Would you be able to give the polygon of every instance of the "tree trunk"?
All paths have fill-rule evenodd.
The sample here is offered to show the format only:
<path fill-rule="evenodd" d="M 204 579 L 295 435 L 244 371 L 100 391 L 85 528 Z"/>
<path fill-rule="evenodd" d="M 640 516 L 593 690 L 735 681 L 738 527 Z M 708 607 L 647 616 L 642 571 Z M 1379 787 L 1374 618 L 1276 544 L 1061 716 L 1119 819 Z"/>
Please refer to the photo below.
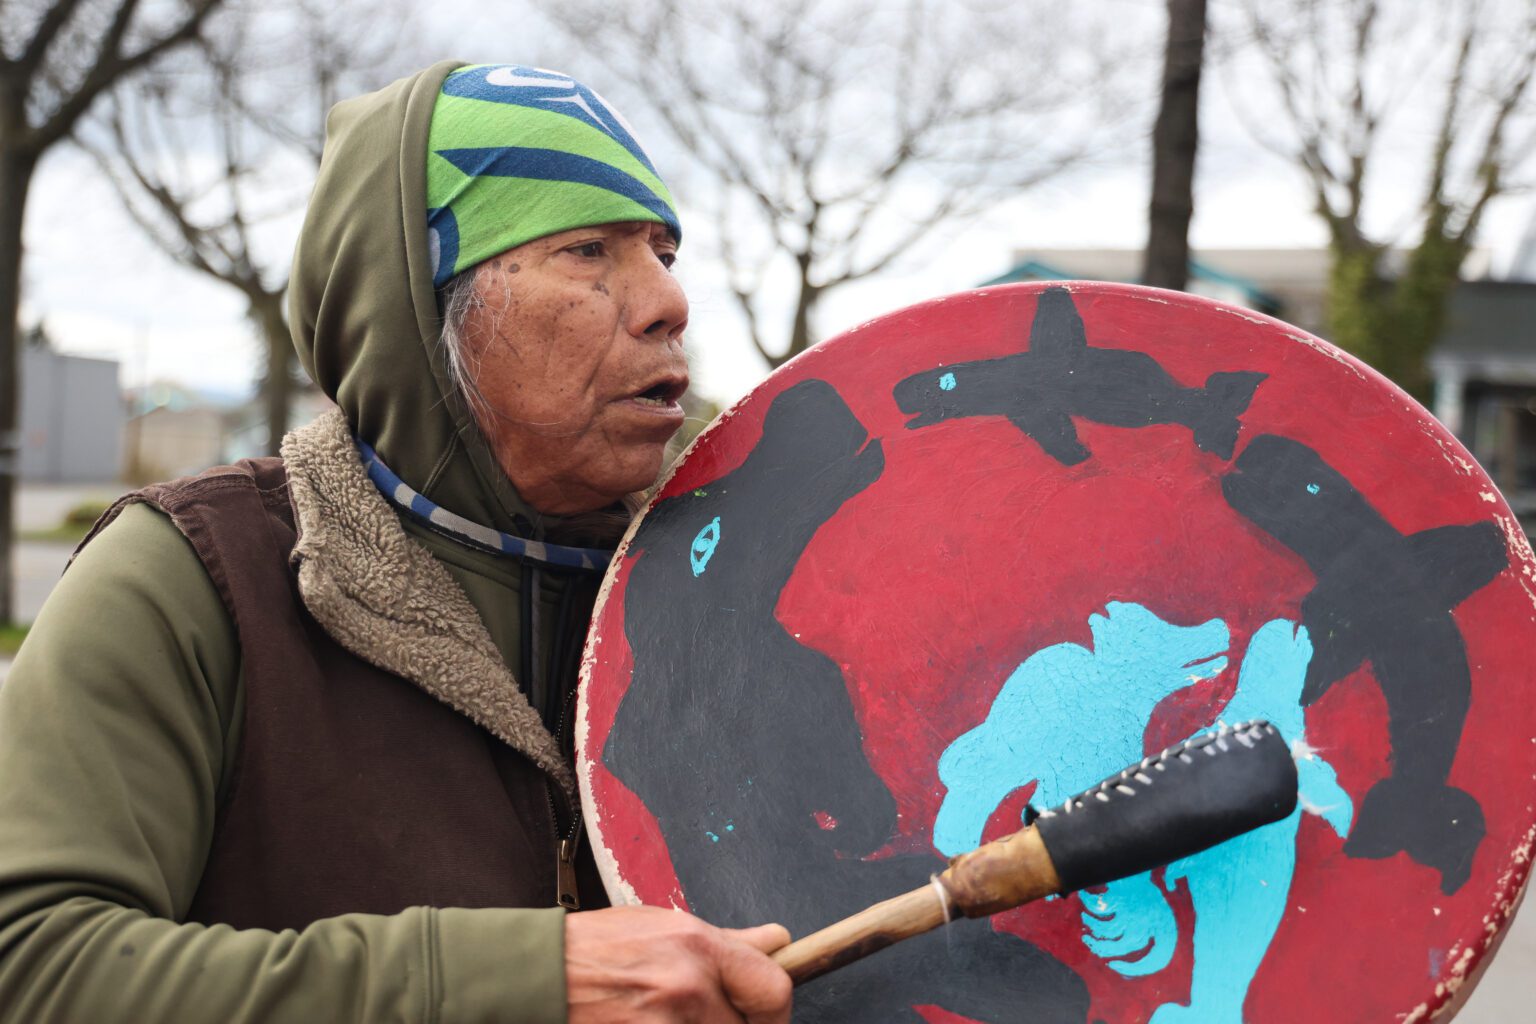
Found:
<path fill-rule="evenodd" d="M 1193 210 L 1193 184 L 1198 144 L 1198 106 L 1206 22 L 1206 0 L 1167 0 L 1169 20 L 1159 113 L 1153 131 L 1153 177 L 1149 214 L 1149 233 L 1142 275 L 1144 284 L 1183 291 L 1187 284 L 1189 255 L 1188 232 Z"/>
<path fill-rule="evenodd" d="M 1390 352 L 1383 371 L 1422 402 L 1428 400 L 1431 386 L 1426 359 L 1443 331 L 1450 298 L 1460 280 L 1460 269 L 1469 249 L 1465 239 L 1446 236 L 1443 225 L 1435 224 L 1433 218 L 1424 238 L 1411 254 L 1392 294 L 1395 310 Z"/>
<path fill-rule="evenodd" d="M 250 316 L 259 330 L 266 353 L 265 377 L 262 386 L 263 402 L 267 416 L 267 433 L 266 454 L 279 455 L 281 442 L 288 429 L 292 393 L 295 352 L 288 325 L 284 315 L 284 292 L 274 293 L 264 292 L 251 300 Z"/>
<path fill-rule="evenodd" d="M 796 258 L 800 273 L 799 290 L 792 325 L 789 347 L 783 354 L 770 360 L 771 368 L 775 369 L 809 347 L 813 341 L 811 319 L 822 289 L 810 282 L 811 257 L 809 253 L 798 253 Z"/>
<path fill-rule="evenodd" d="M 1432 215 L 1420 243 L 1409 254 L 1400 276 L 1394 281 L 1387 278 L 1382 267 L 1383 252 L 1379 246 L 1335 238 L 1332 244 L 1332 263 L 1327 297 L 1330 340 L 1363 360 L 1423 402 L 1429 398 L 1430 381 L 1425 360 L 1443 330 L 1450 297 L 1459 281 L 1460 266 L 1467 253 L 1467 242 L 1459 237 L 1450 237 Z"/>
<path fill-rule="evenodd" d="M 1390 332 L 1390 287 L 1381 270 L 1382 253 L 1379 247 L 1367 242 L 1353 244 L 1336 236 L 1331 242 L 1331 261 L 1327 290 L 1327 316 L 1329 340 L 1376 368 L 1381 368 L 1384 362 L 1383 342 Z"/>
<path fill-rule="evenodd" d="M 20 348 L 18 323 L 21 283 L 23 212 L 37 157 L 6 145 L 0 133 L 0 623 L 12 622 L 14 613 L 12 544 L 15 530 L 14 505 L 20 448 L 19 415 Z"/>

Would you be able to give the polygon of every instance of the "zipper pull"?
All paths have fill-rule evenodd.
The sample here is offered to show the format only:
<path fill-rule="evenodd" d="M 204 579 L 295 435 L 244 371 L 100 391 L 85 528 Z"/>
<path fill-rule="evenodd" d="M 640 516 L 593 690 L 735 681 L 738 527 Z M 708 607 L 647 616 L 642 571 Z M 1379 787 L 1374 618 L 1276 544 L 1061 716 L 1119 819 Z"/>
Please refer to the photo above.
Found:
<path fill-rule="evenodd" d="M 570 839 L 564 839 L 560 842 L 557 860 L 557 904 L 572 912 L 580 909 L 575 861 L 577 843 Z"/>

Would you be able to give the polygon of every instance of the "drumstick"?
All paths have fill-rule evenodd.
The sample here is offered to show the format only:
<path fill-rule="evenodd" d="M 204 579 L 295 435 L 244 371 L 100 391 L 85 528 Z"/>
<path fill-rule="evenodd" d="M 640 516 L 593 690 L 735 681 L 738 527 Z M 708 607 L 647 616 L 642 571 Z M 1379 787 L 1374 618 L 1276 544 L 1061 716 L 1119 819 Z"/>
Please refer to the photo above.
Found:
<path fill-rule="evenodd" d="M 1271 723 L 1257 720 L 1210 731 L 1133 765 L 1060 806 L 1037 813 L 1030 807 L 1027 828 L 951 859 L 949 867 L 925 886 L 875 905 L 780 949 L 772 955 L 798 985 L 898 942 L 949 923 L 957 917 L 986 917 L 1054 893 L 1068 893 L 1153 869 L 1290 815 L 1297 804 L 1297 772 L 1287 743 Z"/>

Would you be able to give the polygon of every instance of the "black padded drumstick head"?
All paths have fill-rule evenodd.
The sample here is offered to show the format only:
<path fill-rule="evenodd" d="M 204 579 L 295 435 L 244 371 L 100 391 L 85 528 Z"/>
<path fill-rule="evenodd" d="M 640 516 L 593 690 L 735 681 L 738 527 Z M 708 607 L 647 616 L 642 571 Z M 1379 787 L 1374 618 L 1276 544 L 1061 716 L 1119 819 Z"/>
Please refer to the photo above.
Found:
<path fill-rule="evenodd" d="M 1297 772 L 1288 743 L 1269 721 L 1255 720 L 1232 726 L 1224 725 L 1146 759 L 1056 807 L 1032 813 L 1034 824 L 1051 858 L 1066 893 L 1144 872 L 1199 852 L 1248 831 L 1284 819 L 1294 811 L 1298 798 Z"/>

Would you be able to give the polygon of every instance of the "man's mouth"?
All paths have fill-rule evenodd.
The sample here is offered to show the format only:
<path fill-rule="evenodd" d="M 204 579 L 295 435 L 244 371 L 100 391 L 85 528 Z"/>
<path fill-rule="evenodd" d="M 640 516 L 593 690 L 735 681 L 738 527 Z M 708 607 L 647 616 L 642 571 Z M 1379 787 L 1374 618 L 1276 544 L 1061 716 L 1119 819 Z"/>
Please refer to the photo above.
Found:
<path fill-rule="evenodd" d="M 667 375 L 657 379 L 644 389 L 630 396 L 637 402 L 660 409 L 666 409 L 676 406 L 679 400 L 686 391 L 688 384 L 687 375 Z"/>

